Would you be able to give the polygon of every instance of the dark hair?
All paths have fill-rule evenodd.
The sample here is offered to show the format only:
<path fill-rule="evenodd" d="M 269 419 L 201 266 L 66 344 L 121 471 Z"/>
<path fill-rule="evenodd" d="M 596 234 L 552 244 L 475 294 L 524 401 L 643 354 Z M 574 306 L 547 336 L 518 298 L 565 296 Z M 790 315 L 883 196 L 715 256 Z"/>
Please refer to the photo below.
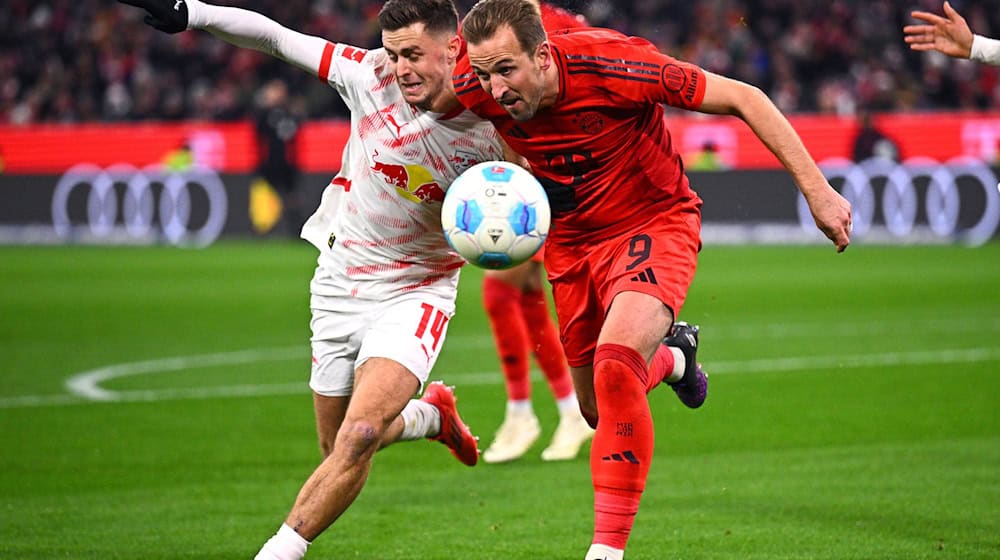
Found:
<path fill-rule="evenodd" d="M 416 23 L 423 23 L 426 31 L 435 33 L 442 32 L 457 32 L 458 24 L 458 13 L 453 0 L 388 0 L 381 9 L 378 15 L 378 21 L 382 30 L 395 31 Z"/>
<path fill-rule="evenodd" d="M 525 0 L 480 0 L 468 13 L 462 23 L 462 35 L 470 44 L 478 44 L 494 36 L 502 25 L 509 25 L 523 50 L 531 54 L 539 44 L 546 40 L 546 35 L 538 8 L 533 4 Z"/>

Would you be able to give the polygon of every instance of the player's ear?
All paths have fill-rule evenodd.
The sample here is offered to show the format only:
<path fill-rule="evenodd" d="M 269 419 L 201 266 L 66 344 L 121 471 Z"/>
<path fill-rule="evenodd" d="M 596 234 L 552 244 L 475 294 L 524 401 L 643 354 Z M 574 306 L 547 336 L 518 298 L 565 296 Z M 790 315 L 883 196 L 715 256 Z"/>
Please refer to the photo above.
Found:
<path fill-rule="evenodd" d="M 449 63 L 456 61 L 461 51 L 462 39 L 458 34 L 452 34 L 448 40 L 447 45 Z"/>
<path fill-rule="evenodd" d="M 536 48 L 534 56 L 535 61 L 538 67 L 543 70 L 547 70 L 548 68 L 553 62 L 551 47 L 547 41 L 542 41 Z"/>

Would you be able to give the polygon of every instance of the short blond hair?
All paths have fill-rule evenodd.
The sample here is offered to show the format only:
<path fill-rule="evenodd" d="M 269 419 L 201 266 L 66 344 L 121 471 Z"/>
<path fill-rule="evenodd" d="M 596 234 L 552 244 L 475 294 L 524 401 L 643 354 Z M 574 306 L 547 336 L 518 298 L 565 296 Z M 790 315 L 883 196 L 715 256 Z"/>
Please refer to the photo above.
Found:
<path fill-rule="evenodd" d="M 505 24 L 511 28 L 522 50 L 529 53 L 533 52 L 537 46 L 547 39 L 537 4 L 527 0 L 480 0 L 468 13 L 462 23 L 462 36 L 469 44 L 478 44 L 494 36 Z"/>

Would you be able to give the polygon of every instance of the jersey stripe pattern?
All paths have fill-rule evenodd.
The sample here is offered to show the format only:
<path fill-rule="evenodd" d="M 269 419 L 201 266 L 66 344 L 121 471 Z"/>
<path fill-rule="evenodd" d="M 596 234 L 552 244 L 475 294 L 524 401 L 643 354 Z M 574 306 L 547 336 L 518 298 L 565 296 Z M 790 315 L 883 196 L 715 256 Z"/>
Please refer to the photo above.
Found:
<path fill-rule="evenodd" d="M 663 104 L 693 110 L 701 106 L 706 80 L 701 68 L 661 53 L 647 40 L 604 29 L 578 27 L 548 34 L 558 72 L 560 89 L 555 104 L 526 122 L 516 122 L 478 83 L 475 88 L 468 82 L 472 69 L 467 56 L 461 57 L 456 68 L 454 81 L 461 103 L 477 114 L 492 121 L 511 148 L 529 161 L 533 172 L 546 189 L 554 213 L 553 228 L 547 243 L 578 240 L 581 235 L 609 237 L 649 220 L 650 216 L 683 202 L 700 203 L 683 172 L 683 165 L 666 126 Z"/>
<path fill-rule="evenodd" d="M 348 45 L 328 43 L 315 71 L 341 95 L 351 112 L 351 133 L 343 153 L 340 171 L 323 193 L 321 205 L 303 227 L 302 236 L 320 249 L 319 265 L 336 272 L 338 282 L 311 286 L 315 295 L 378 300 L 433 284 L 457 287 L 458 271 L 464 261 L 449 247 L 443 235 L 440 218 L 441 204 L 448 186 L 462 172 L 476 163 L 503 158 L 494 126 L 464 109 L 448 115 L 424 111 L 407 104 L 396 84 L 385 49 L 366 50 Z"/>

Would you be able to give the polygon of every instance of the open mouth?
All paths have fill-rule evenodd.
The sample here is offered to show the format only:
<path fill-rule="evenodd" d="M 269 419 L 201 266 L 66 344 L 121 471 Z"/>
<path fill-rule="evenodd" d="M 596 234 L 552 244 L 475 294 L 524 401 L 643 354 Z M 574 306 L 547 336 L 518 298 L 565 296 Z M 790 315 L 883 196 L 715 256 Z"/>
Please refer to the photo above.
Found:
<path fill-rule="evenodd" d="M 521 98 L 512 98 L 508 99 L 502 99 L 498 102 L 506 108 L 512 108 L 520 102 L 521 102 Z"/>
<path fill-rule="evenodd" d="M 418 92 L 422 86 L 422 82 L 416 82 L 412 83 L 400 83 L 401 90 L 405 93 L 412 94 Z"/>

